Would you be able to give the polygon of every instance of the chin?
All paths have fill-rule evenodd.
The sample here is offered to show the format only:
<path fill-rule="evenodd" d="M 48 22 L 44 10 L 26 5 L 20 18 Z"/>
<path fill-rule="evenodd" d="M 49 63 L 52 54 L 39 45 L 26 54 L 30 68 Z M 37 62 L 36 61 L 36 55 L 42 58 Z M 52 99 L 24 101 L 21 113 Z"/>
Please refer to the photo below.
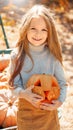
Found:
<path fill-rule="evenodd" d="M 30 43 L 34 46 L 40 46 L 46 43 Z"/>

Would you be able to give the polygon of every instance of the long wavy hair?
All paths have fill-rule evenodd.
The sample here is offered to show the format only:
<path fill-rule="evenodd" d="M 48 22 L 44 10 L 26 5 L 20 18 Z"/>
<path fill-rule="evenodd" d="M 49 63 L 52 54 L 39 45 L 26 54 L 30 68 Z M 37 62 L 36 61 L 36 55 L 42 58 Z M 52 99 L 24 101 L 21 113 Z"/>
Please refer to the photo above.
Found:
<path fill-rule="evenodd" d="M 56 59 L 60 61 L 61 65 L 62 63 L 62 55 L 60 45 L 58 38 L 58 36 L 55 25 L 52 14 L 50 10 L 51 9 L 47 9 L 49 8 L 43 5 L 35 5 L 24 15 L 21 27 L 20 26 L 19 36 L 18 43 L 17 41 L 16 47 L 18 47 L 18 52 L 16 60 L 15 67 L 14 71 L 10 78 L 9 83 L 11 84 L 16 76 L 19 74 L 22 68 L 26 53 L 31 59 L 33 64 L 33 60 L 29 52 L 29 48 L 27 36 L 27 32 L 30 25 L 30 23 L 32 19 L 32 18 L 36 18 L 38 16 L 44 17 L 42 18 L 45 20 L 47 27 L 48 31 L 48 35 L 47 44 L 49 51 L 53 54 Z"/>

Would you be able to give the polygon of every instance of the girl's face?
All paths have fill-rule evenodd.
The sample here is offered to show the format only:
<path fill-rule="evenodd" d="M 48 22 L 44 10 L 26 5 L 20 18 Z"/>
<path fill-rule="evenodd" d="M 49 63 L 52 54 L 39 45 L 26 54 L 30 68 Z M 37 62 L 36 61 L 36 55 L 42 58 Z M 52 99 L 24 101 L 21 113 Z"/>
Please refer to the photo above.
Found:
<path fill-rule="evenodd" d="M 31 21 L 29 28 L 27 32 L 27 38 L 29 42 L 35 46 L 37 46 L 41 45 L 46 42 L 48 35 L 48 31 L 45 21 L 42 17 L 36 17 L 38 18 L 33 18 Z"/>

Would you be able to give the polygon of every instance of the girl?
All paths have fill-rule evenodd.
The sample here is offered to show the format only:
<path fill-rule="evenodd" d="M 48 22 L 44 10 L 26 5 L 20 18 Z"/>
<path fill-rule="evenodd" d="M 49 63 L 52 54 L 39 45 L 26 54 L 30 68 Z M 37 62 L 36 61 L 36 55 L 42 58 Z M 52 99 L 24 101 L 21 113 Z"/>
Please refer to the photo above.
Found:
<path fill-rule="evenodd" d="M 18 94 L 19 98 L 19 106 L 18 110 L 17 117 L 18 130 L 60 130 L 60 128 L 57 113 L 57 108 L 59 108 L 65 100 L 66 96 L 66 82 L 62 66 L 62 56 L 57 34 L 53 18 L 52 17 L 49 9 L 46 7 L 42 5 L 36 5 L 30 9 L 26 14 L 24 17 L 24 20 L 20 29 L 20 36 L 15 49 L 14 50 L 11 55 L 11 60 L 9 69 L 10 73 L 10 77 L 9 84 L 14 86 L 15 89 L 13 90 L 15 94 Z M 39 106 L 38 106 L 37 102 L 42 100 L 43 99 L 42 97 L 37 95 L 37 94 L 32 93 L 32 88 L 35 86 L 31 86 L 31 87 L 26 89 L 26 83 L 29 78 L 32 74 L 42 74 L 42 73 L 54 75 L 56 78 L 60 86 L 60 96 L 58 100 L 53 100 L 52 103 L 53 104 L 43 103 Z M 27 112 L 27 116 L 26 114 Z"/>

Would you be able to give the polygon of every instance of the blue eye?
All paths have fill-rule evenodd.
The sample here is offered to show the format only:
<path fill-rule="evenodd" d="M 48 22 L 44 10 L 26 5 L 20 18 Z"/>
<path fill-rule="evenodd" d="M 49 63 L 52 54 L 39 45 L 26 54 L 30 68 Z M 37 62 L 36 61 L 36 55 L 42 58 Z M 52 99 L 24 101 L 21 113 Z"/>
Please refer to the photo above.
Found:
<path fill-rule="evenodd" d="M 35 30 L 35 28 L 31 28 L 31 30 Z"/>
<path fill-rule="evenodd" d="M 47 33 L 47 30 L 46 29 L 42 29 L 42 31 L 46 31 Z"/>

